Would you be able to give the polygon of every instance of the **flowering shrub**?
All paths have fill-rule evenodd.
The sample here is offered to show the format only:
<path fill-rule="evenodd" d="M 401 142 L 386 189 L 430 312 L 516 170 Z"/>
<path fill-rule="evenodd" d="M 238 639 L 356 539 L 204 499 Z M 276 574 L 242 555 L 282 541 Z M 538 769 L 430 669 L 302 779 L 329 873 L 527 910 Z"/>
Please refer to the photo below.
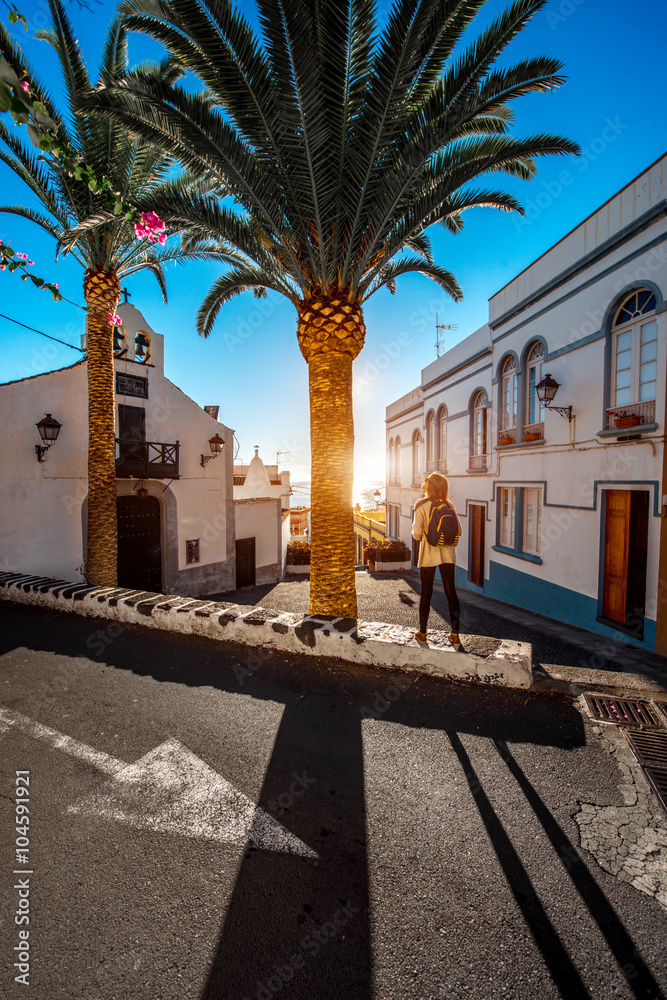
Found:
<path fill-rule="evenodd" d="M 108 319 L 109 325 L 116 326 L 122 326 L 122 318 L 117 314 L 109 312 L 108 315 Z"/>
<path fill-rule="evenodd" d="M 310 565 L 311 548 L 310 544 L 306 542 L 289 542 L 287 548 L 287 564 L 292 565 Z"/>
<path fill-rule="evenodd" d="M 395 540 L 386 540 L 382 542 L 365 543 L 364 547 L 364 556 L 366 560 L 386 562 L 405 561 L 410 558 L 410 553 L 403 542 Z"/>
<path fill-rule="evenodd" d="M 165 244 L 167 238 L 165 225 L 156 213 L 152 211 L 148 213 L 141 211 L 141 221 L 134 224 L 135 232 L 137 239 L 147 238 L 151 242 L 158 242 L 161 246 Z"/>
<path fill-rule="evenodd" d="M 43 279 L 27 271 L 26 267 L 34 265 L 34 261 L 30 260 L 27 254 L 16 252 L 11 246 L 7 245 L 0 241 L 0 271 L 6 270 L 13 272 L 18 269 L 22 269 L 21 277 L 24 281 L 29 278 L 37 288 L 41 288 L 51 291 L 52 296 L 55 301 L 60 301 L 62 297 L 58 289 L 58 284 L 45 282 Z"/>

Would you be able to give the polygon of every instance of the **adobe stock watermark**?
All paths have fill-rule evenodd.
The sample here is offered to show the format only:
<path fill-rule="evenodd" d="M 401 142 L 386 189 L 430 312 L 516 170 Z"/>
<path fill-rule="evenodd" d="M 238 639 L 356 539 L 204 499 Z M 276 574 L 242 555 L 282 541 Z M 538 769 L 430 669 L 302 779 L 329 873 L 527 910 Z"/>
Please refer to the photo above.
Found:
<path fill-rule="evenodd" d="M 571 17 L 587 0 L 560 0 L 555 10 L 551 9 L 545 11 L 544 15 L 552 31 L 554 31 Z"/>
<path fill-rule="evenodd" d="M 410 330 L 404 330 L 390 340 L 382 342 L 381 349 L 373 355 L 372 361 L 361 355 L 353 373 L 353 393 L 357 395 L 363 392 L 403 355 L 404 351 L 413 345 L 415 335 L 423 333 L 430 329 L 434 329 L 436 314 L 445 312 L 447 303 L 443 297 L 434 299 L 411 314 L 408 321 Z"/>
<path fill-rule="evenodd" d="M 582 147 L 581 156 L 572 159 L 572 169 L 561 170 L 556 179 L 541 182 L 542 191 L 533 199 L 527 199 L 525 203 L 525 212 L 524 216 L 513 215 L 513 224 L 518 234 L 540 217 L 544 211 L 550 208 L 577 179 L 577 175 L 586 171 L 588 167 L 607 151 L 608 147 L 616 141 L 621 134 L 629 128 L 629 124 L 623 123 L 617 115 L 614 119 L 606 118 L 604 127 L 599 134 Z"/>
<path fill-rule="evenodd" d="M 238 321 L 234 332 L 223 332 L 222 340 L 229 352 L 233 353 L 255 334 L 273 314 L 275 310 L 275 306 L 271 298 L 255 299 L 256 307 L 243 318 Z"/>

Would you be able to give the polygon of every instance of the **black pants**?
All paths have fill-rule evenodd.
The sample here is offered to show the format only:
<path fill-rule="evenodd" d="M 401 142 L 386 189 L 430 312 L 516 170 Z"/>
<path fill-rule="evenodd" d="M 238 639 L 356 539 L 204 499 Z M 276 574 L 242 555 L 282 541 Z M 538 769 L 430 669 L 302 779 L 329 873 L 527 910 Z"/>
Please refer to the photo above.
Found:
<path fill-rule="evenodd" d="M 460 605 L 455 586 L 455 563 L 441 563 L 439 569 L 448 603 L 451 622 L 451 632 L 459 633 L 460 617 Z M 437 567 L 420 567 L 421 593 L 419 608 L 419 615 L 420 631 L 426 633 L 435 576 Z"/>

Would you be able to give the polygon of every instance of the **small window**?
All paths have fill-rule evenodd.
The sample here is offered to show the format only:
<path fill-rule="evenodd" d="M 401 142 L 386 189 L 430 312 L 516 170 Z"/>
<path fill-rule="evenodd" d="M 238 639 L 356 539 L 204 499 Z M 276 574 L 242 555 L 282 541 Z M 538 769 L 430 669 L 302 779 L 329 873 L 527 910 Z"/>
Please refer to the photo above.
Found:
<path fill-rule="evenodd" d="M 148 383 L 146 378 L 135 376 L 122 372 L 116 372 L 116 393 L 122 395 L 131 396 L 141 398 L 148 398 Z"/>
<path fill-rule="evenodd" d="M 501 384 L 501 413 L 500 430 L 506 430 L 516 428 L 517 408 L 517 383 L 516 362 L 514 357 L 509 356 L 503 366 Z"/>
<path fill-rule="evenodd" d="M 523 492 L 523 538 L 522 551 L 534 555 L 539 555 L 540 545 L 540 490 L 526 487 Z"/>
<path fill-rule="evenodd" d="M 446 472 L 447 458 L 447 412 L 446 407 L 442 406 L 439 411 L 438 416 L 438 469 Z"/>
<path fill-rule="evenodd" d="M 423 443 L 421 434 L 419 430 L 415 430 L 412 440 L 412 483 L 419 486 L 421 480 L 422 466 L 422 451 Z"/>
<path fill-rule="evenodd" d="M 475 394 L 473 401 L 472 423 L 470 447 L 470 455 L 471 469 L 486 469 L 487 441 L 487 407 L 488 403 L 485 391 L 481 390 Z"/>
<path fill-rule="evenodd" d="M 426 429 L 426 443 L 427 465 L 427 471 L 432 471 L 435 469 L 436 449 L 436 439 L 435 441 L 436 428 L 435 415 L 432 409 L 427 416 Z"/>
<path fill-rule="evenodd" d="M 538 342 L 531 346 L 527 359 L 527 390 L 528 394 L 527 405 L 527 425 L 534 425 L 542 422 L 544 418 L 544 405 L 539 399 L 536 392 L 536 387 L 544 376 L 544 350 L 542 344 Z"/>
<path fill-rule="evenodd" d="M 514 548 L 515 518 L 514 506 L 515 492 L 513 488 L 502 487 L 498 489 L 499 532 L 498 536 L 500 545 L 506 548 Z"/>
<path fill-rule="evenodd" d="M 614 408 L 655 400 L 657 381 L 657 352 L 658 342 L 657 321 L 649 315 L 654 312 L 656 304 L 654 294 L 648 290 L 641 290 L 629 296 L 618 310 L 613 325 L 613 366 L 612 385 Z"/>

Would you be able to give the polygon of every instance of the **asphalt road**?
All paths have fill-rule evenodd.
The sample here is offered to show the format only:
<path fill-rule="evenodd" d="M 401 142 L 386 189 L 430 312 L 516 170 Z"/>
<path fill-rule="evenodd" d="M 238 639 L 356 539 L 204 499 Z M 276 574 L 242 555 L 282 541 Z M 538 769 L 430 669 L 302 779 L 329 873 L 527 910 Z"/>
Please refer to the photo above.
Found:
<path fill-rule="evenodd" d="M 256 663 L 248 647 L 4 604 L 0 604 L 0 832 L 2 872 L 0 996 L 49 1000 L 434 1000 L 665 998 L 667 994 L 667 912 L 656 900 L 603 870 L 579 844 L 579 804 L 619 805 L 621 775 L 606 738 L 566 698 L 467 686 L 277 653 Z M 30 986 L 13 982 L 19 898 L 14 866 L 15 771 L 30 771 Z M 250 827 L 244 818 L 254 802 L 260 807 Z"/>

